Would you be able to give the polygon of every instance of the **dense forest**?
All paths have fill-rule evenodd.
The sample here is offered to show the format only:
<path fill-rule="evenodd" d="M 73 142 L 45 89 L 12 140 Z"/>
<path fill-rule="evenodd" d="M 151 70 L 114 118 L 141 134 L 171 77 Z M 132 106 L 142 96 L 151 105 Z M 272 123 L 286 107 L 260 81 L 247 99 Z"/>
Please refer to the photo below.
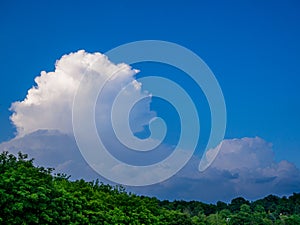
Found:
<path fill-rule="evenodd" d="M 270 195 L 262 199 L 251 202 L 241 197 L 233 199 L 230 203 L 218 202 L 214 204 L 208 204 L 197 201 L 161 201 L 156 198 L 141 196 L 126 192 L 122 186 L 111 186 L 98 181 L 88 182 L 83 180 L 71 181 L 63 174 L 54 174 L 53 169 L 48 169 L 41 167 L 34 167 L 32 159 L 21 153 L 17 157 L 4 151 L 0 156 L 0 224 L 116 224 L 176 224 L 180 225 L 193 224 L 254 224 L 280 224 L 293 225 L 300 224 L 300 193 L 295 193 L 288 197 L 279 197 Z"/>

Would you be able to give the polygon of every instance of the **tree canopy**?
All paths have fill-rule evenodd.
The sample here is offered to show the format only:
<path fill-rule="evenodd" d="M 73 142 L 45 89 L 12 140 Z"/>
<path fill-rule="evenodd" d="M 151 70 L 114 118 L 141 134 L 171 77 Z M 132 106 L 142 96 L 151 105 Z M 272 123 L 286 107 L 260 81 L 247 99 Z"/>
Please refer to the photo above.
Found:
<path fill-rule="evenodd" d="M 229 204 L 220 201 L 215 204 L 208 204 L 197 201 L 161 201 L 156 198 L 141 196 L 126 192 L 122 186 L 113 186 L 96 181 L 92 182 L 87 182 L 83 180 L 70 181 L 68 176 L 64 174 L 54 174 L 52 169 L 33 166 L 33 159 L 28 159 L 27 155 L 20 153 L 17 157 L 4 151 L 0 156 L 0 224 L 133 224 L 176 224 L 180 225 L 199 224 L 230 224 L 234 225 L 241 224 L 291 224 L 295 225 L 300 224 L 300 193 L 295 193 L 288 197 L 279 197 L 271 195 L 259 200 L 251 202 L 241 197 L 233 199 Z"/>

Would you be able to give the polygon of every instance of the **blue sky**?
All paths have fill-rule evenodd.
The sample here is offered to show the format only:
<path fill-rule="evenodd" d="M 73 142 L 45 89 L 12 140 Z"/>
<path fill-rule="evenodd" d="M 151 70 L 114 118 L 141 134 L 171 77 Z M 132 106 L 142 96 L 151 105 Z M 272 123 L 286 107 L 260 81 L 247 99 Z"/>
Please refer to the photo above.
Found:
<path fill-rule="evenodd" d="M 119 45 L 134 41 L 152 39 L 174 42 L 190 49 L 201 57 L 213 71 L 223 91 L 227 109 L 227 126 L 225 139 L 259 136 L 272 144 L 277 162 L 286 159 L 300 168 L 300 116 L 300 88 L 300 69 L 299 65 L 300 55 L 300 3 L 296 1 L 188 1 L 38 1 L 0 1 L 0 43 L 1 53 L 0 125 L 0 142 L 9 140 L 14 137 L 15 130 L 9 119 L 11 103 L 25 98 L 27 92 L 34 84 L 34 79 L 43 70 L 52 71 L 56 60 L 63 55 L 82 49 L 88 52 L 105 52 Z"/>

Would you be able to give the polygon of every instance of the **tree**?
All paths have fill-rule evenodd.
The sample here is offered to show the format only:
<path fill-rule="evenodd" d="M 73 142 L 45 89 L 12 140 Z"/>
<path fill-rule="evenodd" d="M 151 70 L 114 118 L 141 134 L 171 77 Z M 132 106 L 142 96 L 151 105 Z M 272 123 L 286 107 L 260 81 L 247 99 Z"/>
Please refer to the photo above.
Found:
<path fill-rule="evenodd" d="M 233 199 L 229 205 L 229 207 L 230 211 L 234 213 L 239 211 L 241 206 L 244 204 L 248 205 L 250 204 L 249 201 L 245 200 L 243 197 L 240 197 Z"/>
<path fill-rule="evenodd" d="M 53 169 L 46 169 L 42 167 L 34 167 L 32 159 L 28 159 L 27 155 L 19 153 L 17 157 L 4 151 L 0 156 L 0 224 L 108 224 L 151 224 L 158 225 L 170 224 L 177 225 L 231 224 L 235 225 L 239 224 L 264 225 L 272 224 L 293 225 L 300 224 L 300 194 L 295 193 L 291 196 L 281 198 L 271 195 L 251 203 L 241 197 L 233 199 L 229 205 L 220 201 L 215 204 L 208 204 L 196 201 L 161 201 L 155 198 L 127 193 L 122 186 L 113 186 L 96 181 L 92 182 L 87 182 L 83 180 L 70 181 L 68 176 L 64 174 L 53 175 Z"/>

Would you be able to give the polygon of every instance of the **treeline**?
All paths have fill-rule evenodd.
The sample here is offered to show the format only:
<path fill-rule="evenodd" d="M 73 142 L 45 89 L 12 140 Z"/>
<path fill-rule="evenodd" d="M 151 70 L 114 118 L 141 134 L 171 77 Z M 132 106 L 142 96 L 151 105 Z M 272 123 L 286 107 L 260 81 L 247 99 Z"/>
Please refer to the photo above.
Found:
<path fill-rule="evenodd" d="M 300 193 L 294 193 L 291 197 L 281 197 L 270 195 L 262 199 L 252 202 L 240 197 L 233 199 L 229 204 L 219 201 L 215 204 L 207 204 L 197 201 L 172 201 L 172 202 L 165 200 L 159 202 L 159 205 L 169 210 L 174 210 L 179 211 L 188 215 L 192 218 L 192 224 L 258 224 L 286 224 L 293 225 L 300 224 Z"/>
<path fill-rule="evenodd" d="M 250 202 L 241 197 L 233 199 L 229 204 L 222 202 L 215 204 L 207 204 L 196 201 L 161 201 L 157 199 L 128 193 L 120 186 L 112 186 L 98 182 L 87 182 L 83 180 L 69 181 L 67 176 L 63 174 L 52 175 L 54 170 L 33 166 L 33 160 L 28 160 L 27 155 L 19 153 L 18 157 L 3 151 L 0 155 L 0 224 L 119 224 L 176 224 L 181 225 L 204 224 L 230 224 L 234 225 L 241 224 L 278 224 L 295 225 L 300 224 L 300 194 L 295 193 L 289 197 L 279 197 L 271 195 L 256 201 Z"/>

